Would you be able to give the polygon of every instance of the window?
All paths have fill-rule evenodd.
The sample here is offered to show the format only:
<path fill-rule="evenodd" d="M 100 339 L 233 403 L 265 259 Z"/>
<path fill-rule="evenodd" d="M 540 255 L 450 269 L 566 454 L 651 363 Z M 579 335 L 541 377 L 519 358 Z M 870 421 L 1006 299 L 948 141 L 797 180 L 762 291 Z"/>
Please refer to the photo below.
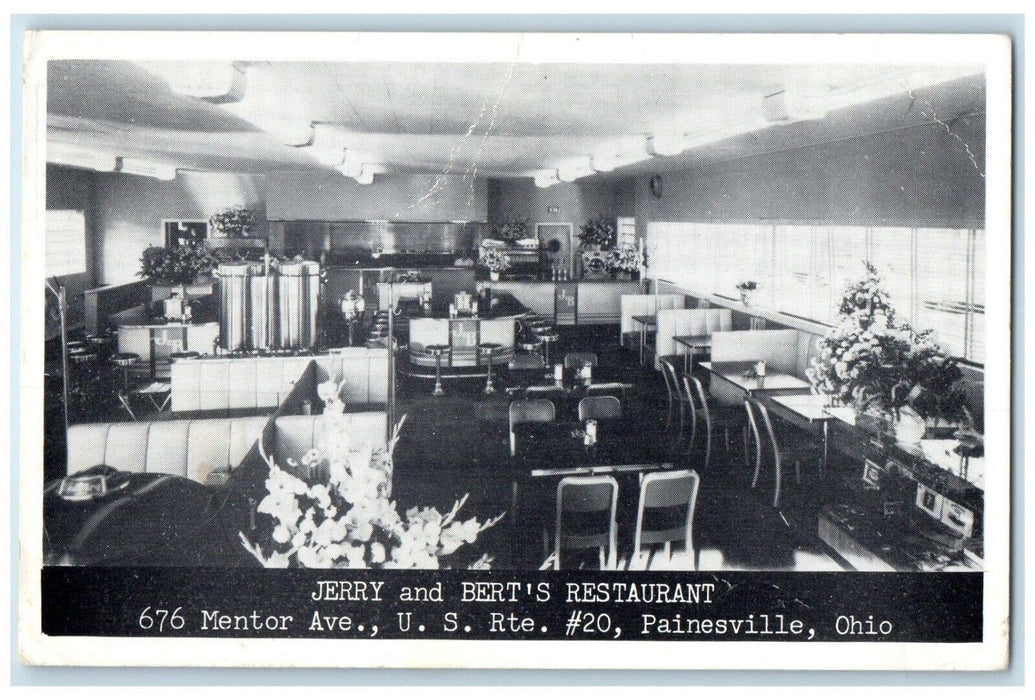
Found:
<path fill-rule="evenodd" d="M 651 222 L 647 235 L 648 275 L 675 283 L 691 291 L 737 299 L 736 284 L 752 279 L 760 285 L 752 303 L 821 323 L 833 322 L 844 287 L 863 275 L 862 260 L 875 262 L 900 319 L 920 329 L 934 328 L 940 345 L 952 355 L 979 363 L 984 359 L 984 230 L 970 229 L 769 224 L 730 224 Z"/>
<path fill-rule="evenodd" d="M 45 220 L 46 231 L 45 246 L 45 276 L 54 277 L 86 272 L 85 231 L 85 219 L 83 211 L 67 210 L 47 210 Z"/>

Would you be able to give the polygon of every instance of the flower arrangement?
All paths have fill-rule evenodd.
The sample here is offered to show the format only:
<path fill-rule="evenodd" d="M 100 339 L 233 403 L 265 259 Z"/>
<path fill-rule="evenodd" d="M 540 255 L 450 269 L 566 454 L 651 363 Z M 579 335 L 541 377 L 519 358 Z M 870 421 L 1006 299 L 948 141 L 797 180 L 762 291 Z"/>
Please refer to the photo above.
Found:
<path fill-rule="evenodd" d="M 597 245 L 604 250 L 610 250 L 614 245 L 616 240 L 617 226 L 615 219 L 601 215 L 595 218 L 590 219 L 584 224 L 580 226 L 581 232 L 577 235 L 583 246 L 590 245 Z"/>
<path fill-rule="evenodd" d="M 902 410 L 908 407 L 921 417 L 955 420 L 963 416 L 962 372 L 955 361 L 946 357 L 933 339 L 933 330 L 917 331 L 905 323 L 896 323 L 894 310 L 875 267 L 866 260 L 866 278 L 847 286 L 842 299 L 838 322 L 819 342 L 820 356 L 813 359 L 806 373 L 814 388 L 846 404 L 851 404 L 861 411 L 874 411 L 898 418 Z"/>
<path fill-rule="evenodd" d="M 744 281 L 737 284 L 736 287 L 741 293 L 755 291 L 757 288 L 757 282 L 750 280 Z"/>
<path fill-rule="evenodd" d="M 247 236 L 254 228 L 256 223 L 254 214 L 249 210 L 240 206 L 223 209 L 210 216 L 209 223 L 213 230 L 224 237 L 234 238 Z"/>
<path fill-rule="evenodd" d="M 479 260 L 480 264 L 487 268 L 492 272 L 498 273 L 510 269 L 511 265 L 509 256 L 505 253 L 493 248 L 485 249 Z"/>
<path fill-rule="evenodd" d="M 529 219 L 520 217 L 513 213 L 510 213 L 500 218 L 496 219 L 490 221 L 490 229 L 493 238 L 507 242 L 512 244 L 528 236 L 529 226 Z"/>
<path fill-rule="evenodd" d="M 353 445 L 342 420 L 344 405 L 339 397 L 341 385 L 329 381 L 317 389 L 326 406 L 322 419 L 328 421 L 327 439 L 321 450 L 310 450 L 299 463 L 289 459 L 287 464 L 303 476 L 281 468 L 262 451 L 270 472 L 265 484 L 268 493 L 257 506 L 257 513 L 267 516 L 272 528 L 263 542 L 254 542 L 239 532 L 243 546 L 266 568 L 404 568 L 437 569 L 443 565 L 442 558 L 453 555 L 464 545 L 474 543 L 479 534 L 501 521 L 503 514 L 481 522 L 475 518 L 461 520 L 458 516 L 467 496 L 454 503 L 445 514 L 432 507 L 413 507 L 400 516 L 396 502 L 389 501 L 393 454 L 405 417 L 396 426 L 385 450 L 373 450 L 369 444 Z M 489 569 L 491 558 L 486 553 L 469 564 L 469 568 Z"/>
<path fill-rule="evenodd" d="M 624 246 L 620 248 L 613 248 L 608 251 L 606 259 L 607 270 L 614 272 L 634 272 L 638 271 L 643 263 L 643 257 L 638 250 L 631 246 Z"/>
<path fill-rule="evenodd" d="M 145 249 L 140 259 L 141 267 L 137 275 L 154 283 L 160 282 L 178 284 L 191 284 L 199 277 L 210 274 L 217 263 L 216 258 L 200 243 L 187 243 L 171 249 L 161 246 L 152 246 Z"/>

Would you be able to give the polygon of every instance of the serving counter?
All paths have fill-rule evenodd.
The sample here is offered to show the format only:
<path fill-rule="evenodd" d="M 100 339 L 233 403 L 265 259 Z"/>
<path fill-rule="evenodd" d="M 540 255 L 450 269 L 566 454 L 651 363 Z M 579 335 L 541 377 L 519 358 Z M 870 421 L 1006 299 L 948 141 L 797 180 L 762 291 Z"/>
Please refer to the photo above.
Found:
<path fill-rule="evenodd" d="M 574 296 L 574 314 L 561 312 L 557 319 L 558 325 L 618 324 L 621 318 L 620 301 L 623 295 L 639 294 L 641 290 L 639 282 L 611 281 L 584 281 L 579 282 L 523 281 L 480 282 L 479 289 L 490 287 L 494 294 L 506 293 L 516 298 L 518 302 L 533 312 L 552 319 L 555 314 L 555 297 L 561 289 L 567 300 Z"/>

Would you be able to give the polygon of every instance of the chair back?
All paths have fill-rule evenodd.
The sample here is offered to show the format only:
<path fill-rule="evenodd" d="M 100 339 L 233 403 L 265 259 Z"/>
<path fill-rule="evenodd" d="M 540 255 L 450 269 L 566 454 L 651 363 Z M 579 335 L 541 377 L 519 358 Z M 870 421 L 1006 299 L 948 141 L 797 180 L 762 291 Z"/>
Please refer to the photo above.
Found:
<path fill-rule="evenodd" d="M 563 387 L 554 385 L 544 385 L 542 386 L 530 386 L 525 389 L 525 394 L 526 398 L 530 398 L 538 396 L 554 396 L 563 397 L 565 394 L 565 390 Z"/>
<path fill-rule="evenodd" d="M 527 399 L 525 400 L 516 400 L 510 403 L 509 410 L 509 431 L 511 456 L 516 456 L 516 437 L 514 429 L 517 425 L 533 423 L 549 423 L 555 421 L 556 411 L 554 404 L 546 399 Z"/>
<path fill-rule="evenodd" d="M 655 472 L 646 474 L 641 481 L 634 544 L 634 561 L 638 556 L 643 546 L 685 540 L 687 553 L 691 555 L 689 561 L 693 562 L 693 524 L 700 479 L 694 470 L 679 470 L 668 472 Z M 686 508 L 685 521 L 680 518 L 682 508 Z"/>
<path fill-rule="evenodd" d="M 564 368 L 579 368 L 588 364 L 593 367 L 598 367 L 598 358 L 596 353 L 588 352 L 570 352 L 565 355 L 564 360 Z"/>
<path fill-rule="evenodd" d="M 624 395 L 627 389 L 627 385 L 621 382 L 603 382 L 591 384 L 586 388 L 586 392 L 587 396 L 604 394 L 613 395 L 619 394 Z"/>
<path fill-rule="evenodd" d="M 579 477 L 566 477 L 560 480 L 557 488 L 554 551 L 554 569 L 561 569 L 562 551 L 566 549 L 606 548 L 606 561 L 613 561 L 617 550 L 617 527 L 616 523 L 618 482 L 612 476 L 583 476 Z M 595 519 L 601 521 L 598 527 L 593 527 Z M 578 526 L 572 528 L 570 521 Z"/>
<path fill-rule="evenodd" d="M 669 400 L 671 403 L 679 394 L 678 385 L 676 381 L 676 369 L 670 360 L 666 359 L 661 359 L 660 366 L 665 382 Z"/>
<path fill-rule="evenodd" d="M 747 397 L 745 401 L 745 407 L 747 412 L 748 420 L 756 444 L 761 452 L 761 446 L 767 442 L 771 445 L 775 456 L 779 458 L 780 450 L 774 429 L 767 408 L 755 398 Z"/>
<path fill-rule="evenodd" d="M 580 401 L 578 407 L 579 421 L 592 420 L 612 420 L 622 418 L 622 409 L 620 400 L 614 396 L 605 395 L 603 396 L 587 396 Z"/>
<path fill-rule="evenodd" d="M 711 418 L 707 394 L 699 378 L 689 375 L 684 375 L 684 378 L 689 381 L 693 389 L 691 396 L 691 405 L 695 412 L 695 416 L 697 410 L 701 410 L 706 423 L 710 425 Z"/>

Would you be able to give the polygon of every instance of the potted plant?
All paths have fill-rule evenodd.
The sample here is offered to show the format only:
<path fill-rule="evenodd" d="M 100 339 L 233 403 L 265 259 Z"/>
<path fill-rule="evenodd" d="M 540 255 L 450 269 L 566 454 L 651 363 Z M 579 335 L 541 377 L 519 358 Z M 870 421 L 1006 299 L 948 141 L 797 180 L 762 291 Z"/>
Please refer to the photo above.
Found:
<path fill-rule="evenodd" d="M 479 534 L 498 523 L 504 514 L 481 521 L 473 517 L 463 521 L 458 515 L 468 496 L 457 501 L 445 514 L 432 507 L 414 507 L 400 515 L 396 501 L 390 501 L 393 457 L 403 420 L 396 427 L 385 449 L 351 443 L 339 386 L 332 380 L 319 388 L 326 405 L 324 413 L 317 419 L 327 424 L 325 444 L 304 454 L 299 463 L 289 459 L 287 465 L 278 465 L 259 448 L 270 469 L 265 484 L 267 493 L 257 506 L 258 536 L 240 533 L 241 544 L 266 568 L 393 568 L 438 569 L 451 563 L 465 563 L 468 569 L 489 569 L 492 558 L 486 554 L 472 561 L 456 551 L 475 542 Z"/>
<path fill-rule="evenodd" d="M 492 238 L 503 241 L 512 245 L 519 241 L 528 237 L 529 227 L 529 219 L 520 217 L 513 213 L 509 213 L 501 217 L 490 221 L 490 231 Z"/>
<path fill-rule="evenodd" d="M 896 435 L 901 442 L 918 442 L 925 432 L 927 419 L 955 421 L 965 416 L 962 374 L 955 360 L 948 358 L 934 341 L 932 330 L 917 331 L 905 323 L 898 323 L 875 267 L 866 261 L 866 278 L 848 285 L 843 296 L 838 321 L 819 342 L 820 356 L 812 360 L 806 374 L 815 388 L 835 401 L 853 405 L 860 412 L 877 414 L 896 426 Z"/>
<path fill-rule="evenodd" d="M 491 281 L 498 281 L 500 277 L 500 273 L 510 268 L 511 266 L 510 260 L 506 253 L 494 248 L 490 248 L 485 250 L 482 254 L 479 262 L 489 270 Z"/>
<path fill-rule="evenodd" d="M 200 243 L 189 243 L 171 249 L 161 246 L 152 246 L 145 249 L 140 259 L 141 265 L 138 275 L 154 284 L 163 284 L 184 285 L 193 283 L 200 277 L 210 275 L 217 262 L 213 255 Z"/>
<path fill-rule="evenodd" d="M 255 228 L 256 218 L 250 209 L 238 206 L 223 209 L 213 214 L 209 220 L 214 235 L 227 238 L 238 238 L 247 237 Z"/>
<path fill-rule="evenodd" d="M 632 246 L 623 246 L 620 248 L 613 248 L 607 252 L 606 264 L 608 271 L 615 277 L 621 275 L 626 277 L 630 277 L 639 272 L 643 262 L 642 254 Z"/>
<path fill-rule="evenodd" d="M 583 247 L 588 250 L 594 249 L 599 250 L 609 250 L 615 245 L 617 230 L 617 225 L 614 218 L 602 215 L 591 219 L 579 227 L 581 230 L 578 236 Z"/>
<path fill-rule="evenodd" d="M 735 285 L 739 292 L 742 302 L 745 306 L 749 306 L 753 293 L 757 288 L 757 283 L 752 280 L 743 281 Z"/>

